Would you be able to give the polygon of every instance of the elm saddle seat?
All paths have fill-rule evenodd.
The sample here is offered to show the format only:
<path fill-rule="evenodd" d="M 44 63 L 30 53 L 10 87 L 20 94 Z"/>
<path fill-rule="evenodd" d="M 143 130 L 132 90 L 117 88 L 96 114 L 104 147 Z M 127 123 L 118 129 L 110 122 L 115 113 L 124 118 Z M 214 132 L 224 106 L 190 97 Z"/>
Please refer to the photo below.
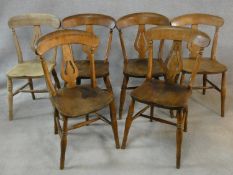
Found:
<path fill-rule="evenodd" d="M 147 73 L 148 59 L 141 59 L 135 58 L 137 59 L 128 59 L 128 61 L 125 65 L 124 74 L 133 77 L 145 77 Z M 162 76 L 164 73 L 163 69 L 162 69 L 157 60 L 158 59 L 153 59 L 153 63 L 152 74 L 153 77 Z"/>
<path fill-rule="evenodd" d="M 202 58 L 200 61 L 200 66 L 198 71 L 197 74 L 213 74 L 225 72 L 227 71 L 227 67 L 224 65 L 220 63 L 216 60 L 210 60 L 210 58 Z M 183 61 L 183 71 L 187 73 L 190 73 L 194 64 L 195 60 L 191 58 L 184 58 Z"/>
<path fill-rule="evenodd" d="M 90 61 L 88 60 L 75 60 L 75 63 L 78 68 L 79 72 L 79 78 L 83 78 L 85 79 L 90 78 Z M 96 76 L 97 78 L 104 77 L 109 75 L 109 62 L 105 62 L 104 60 L 95 60 L 95 64 Z"/>
<path fill-rule="evenodd" d="M 41 63 L 40 62 L 38 59 L 34 59 L 34 60 L 25 61 L 21 63 L 19 63 L 12 68 L 7 74 L 7 76 L 17 78 L 23 77 L 21 78 L 30 77 L 43 77 L 44 75 L 44 74 Z M 55 63 L 47 61 L 48 65 L 48 70 L 51 71 L 54 69 L 55 65 Z"/>
<path fill-rule="evenodd" d="M 149 105 L 153 104 L 154 105 L 165 108 L 170 109 L 176 109 L 185 108 L 187 105 L 188 100 L 191 95 L 192 91 L 185 86 L 182 86 L 177 84 L 165 82 L 161 80 L 151 79 L 153 80 L 148 80 L 131 92 L 131 96 L 134 100 L 145 103 Z"/>
<path fill-rule="evenodd" d="M 93 88 L 89 85 L 81 85 L 71 88 L 67 88 L 59 89 L 56 96 L 51 97 L 51 99 L 56 108 L 59 112 L 61 114 L 66 116 L 73 117 L 82 116 L 99 110 L 106 106 L 108 106 L 111 101 L 113 100 L 113 95 L 107 91 L 101 89 L 97 87 Z M 81 105 L 76 105 L 79 104 Z"/>

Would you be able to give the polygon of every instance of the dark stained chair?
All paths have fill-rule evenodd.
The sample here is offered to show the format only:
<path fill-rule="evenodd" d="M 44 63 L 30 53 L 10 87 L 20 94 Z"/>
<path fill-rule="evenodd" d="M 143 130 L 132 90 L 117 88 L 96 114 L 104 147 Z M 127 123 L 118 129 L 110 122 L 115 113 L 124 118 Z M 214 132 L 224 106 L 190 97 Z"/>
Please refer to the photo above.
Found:
<path fill-rule="evenodd" d="M 69 28 L 77 29 L 83 26 L 87 27 L 86 28 L 86 31 L 95 34 L 94 28 L 97 26 L 102 26 L 100 27 L 109 29 L 109 33 L 105 30 L 101 30 L 101 34 L 103 33 L 102 37 L 104 35 L 107 36 L 108 35 L 107 47 L 105 53 L 104 58 L 102 59 L 95 60 L 96 70 L 96 78 L 103 78 L 104 81 L 107 88 L 110 92 L 112 92 L 112 88 L 109 77 L 109 55 L 110 53 L 112 40 L 113 30 L 115 27 L 115 19 L 110 16 L 109 16 L 102 14 L 78 14 L 71 16 L 67 17 L 62 20 L 62 27 L 65 29 L 71 29 Z M 75 62 L 78 67 L 79 71 L 79 77 L 77 81 L 77 85 L 81 83 L 81 79 L 90 79 L 89 65 L 89 59 L 85 59 L 87 60 L 76 60 Z M 89 47 L 83 46 L 82 48 L 85 53 L 87 54 L 87 58 L 89 58 L 90 54 L 90 49 L 87 48 Z M 94 52 L 98 51 L 96 49 Z"/>
<path fill-rule="evenodd" d="M 131 92 L 131 102 L 126 120 L 123 140 L 121 148 L 125 150 L 129 130 L 133 120 L 141 116 L 148 118 L 152 118 L 153 120 L 168 124 L 173 125 L 177 127 L 176 134 L 176 167 L 180 168 L 181 147 L 183 134 L 183 130 L 186 131 L 187 129 L 188 105 L 188 100 L 192 92 L 192 85 L 194 81 L 197 70 L 198 70 L 200 58 L 202 54 L 203 48 L 209 45 L 210 40 L 208 36 L 204 33 L 197 30 L 192 30 L 188 28 L 162 26 L 160 27 L 156 27 L 149 29 L 146 33 L 146 38 L 148 39 L 149 47 L 149 56 L 147 72 L 147 78 L 142 85 L 138 87 Z M 152 79 L 153 77 L 153 42 L 157 40 L 163 40 L 165 41 L 170 40 L 174 42 L 171 48 L 168 56 L 165 62 L 163 60 L 161 56 L 159 56 L 158 61 L 162 68 L 165 74 L 165 79 L 163 80 Z M 194 46 L 193 52 L 196 54 L 195 61 L 191 75 L 187 85 L 183 84 L 177 84 L 177 76 L 182 70 L 182 42 L 188 42 L 189 49 L 191 44 Z M 177 122 L 168 121 L 163 119 L 143 114 L 150 106 L 157 107 L 177 111 L 176 116 Z M 148 105 L 134 115 L 134 106 L 136 101 Z"/>
<path fill-rule="evenodd" d="M 94 35 L 90 33 L 84 31 L 72 30 L 61 30 L 46 35 L 39 39 L 36 46 L 36 52 L 40 57 L 46 80 L 49 91 L 51 96 L 50 99 L 55 110 L 54 113 L 54 122 L 55 134 L 59 134 L 61 138 L 61 146 L 60 169 L 64 168 L 66 146 L 67 144 L 67 137 L 68 131 L 85 126 L 100 119 L 107 123 L 111 125 L 114 135 L 115 140 L 116 148 L 119 148 L 118 132 L 117 125 L 116 113 L 113 94 L 105 90 L 98 88 L 96 81 L 96 74 L 94 56 L 94 51 L 97 47 L 99 43 L 99 39 Z M 91 82 L 91 84 L 80 85 L 76 85 L 76 80 L 79 75 L 79 69 L 75 66 L 74 59 L 71 46 L 75 44 L 79 44 L 85 46 L 90 49 L 89 62 L 89 67 Z M 48 65 L 46 61 L 42 55 L 49 51 L 51 49 L 57 47 L 61 47 L 62 51 L 61 72 L 61 76 L 67 85 L 63 88 L 57 89 L 53 84 L 48 69 Z M 95 117 L 83 122 L 68 126 L 68 119 L 72 118 L 85 116 L 92 113 L 96 114 Z M 108 106 L 109 106 L 110 110 L 111 122 L 107 118 L 96 112 Z M 62 122 L 62 125 L 59 123 Z"/>
<path fill-rule="evenodd" d="M 219 62 L 216 57 L 216 52 L 218 39 L 218 35 L 220 27 L 224 25 L 224 20 L 220 17 L 207 14 L 187 14 L 175 18 L 171 21 L 171 25 L 174 26 L 191 26 L 191 28 L 197 29 L 201 25 L 205 25 L 205 27 L 214 27 L 215 29 L 211 51 L 211 55 L 208 57 L 204 57 L 202 58 L 200 63 L 200 67 L 197 73 L 198 74 L 203 76 L 203 85 L 201 86 L 194 86 L 193 89 L 202 89 L 203 91 L 203 95 L 205 95 L 207 89 L 211 89 L 213 88 L 219 92 L 221 96 L 221 116 L 224 117 L 225 109 L 226 86 L 226 75 L 227 67 Z M 183 69 L 183 76 L 185 76 L 185 74 L 190 74 L 190 71 L 194 63 L 193 55 L 192 51 L 189 58 L 186 58 L 182 61 L 184 62 Z M 221 75 L 221 83 L 220 87 L 208 79 L 207 75 Z M 208 83 L 211 86 L 207 86 Z"/>
<path fill-rule="evenodd" d="M 119 115 L 119 119 L 122 119 L 123 108 L 126 94 L 126 90 L 130 89 L 134 89 L 136 87 L 128 87 L 127 85 L 130 77 L 133 78 L 145 78 L 147 71 L 147 65 L 148 61 L 147 50 L 148 47 L 146 42 L 145 35 L 146 27 L 149 26 L 170 25 L 168 18 L 162 15 L 154 13 L 143 12 L 141 13 L 135 13 L 124 16 L 117 20 L 117 26 L 119 33 L 120 41 L 124 59 L 124 65 L 123 72 L 124 76 L 122 85 L 121 90 L 120 98 Z M 131 28 L 132 27 L 136 27 L 138 28 L 136 37 L 135 41 L 130 41 L 134 46 L 135 49 L 138 53 L 138 58 L 133 58 L 127 54 L 126 47 L 124 39 L 123 34 L 123 30 Z M 158 77 L 163 75 L 162 69 L 158 63 L 157 59 L 153 58 L 153 69 L 152 71 L 153 77 Z M 163 48 L 163 43 L 162 41 L 160 47 Z M 124 33 L 126 36 L 126 30 Z M 153 108 L 150 109 L 153 111 Z"/>
<path fill-rule="evenodd" d="M 13 120 L 13 96 L 21 92 L 31 93 L 33 100 L 36 98 L 34 93 L 48 93 L 47 89 L 34 89 L 33 84 L 33 78 L 34 80 L 45 77 L 39 60 L 35 54 L 34 58 L 26 59 L 23 56 L 23 49 L 21 49 L 22 45 L 19 39 L 15 29 L 30 27 L 34 30 L 33 31 L 31 42 L 31 48 L 34 53 L 34 45 L 37 40 L 41 35 L 41 27 L 48 27 L 54 30 L 60 28 L 60 20 L 56 17 L 52 15 L 48 14 L 34 13 L 30 13 L 28 14 L 21 15 L 15 16 L 10 18 L 8 22 L 9 28 L 13 29 L 12 30 L 14 42 L 18 58 L 18 64 L 13 67 L 12 69 L 7 72 L 7 83 L 8 93 L 9 115 L 9 120 Z M 54 53 L 52 59 L 48 60 L 48 71 L 51 72 L 56 79 L 56 72 L 54 68 L 55 66 L 56 55 L 57 53 L 55 48 Z M 13 79 L 27 80 L 27 83 L 17 89 L 13 91 Z M 29 86 L 29 89 L 25 88 Z"/>

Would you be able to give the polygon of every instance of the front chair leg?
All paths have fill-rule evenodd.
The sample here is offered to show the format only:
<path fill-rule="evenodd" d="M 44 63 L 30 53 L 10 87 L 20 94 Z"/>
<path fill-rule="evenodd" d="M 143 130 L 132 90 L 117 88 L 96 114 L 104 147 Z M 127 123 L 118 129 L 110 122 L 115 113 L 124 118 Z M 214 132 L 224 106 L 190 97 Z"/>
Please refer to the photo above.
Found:
<path fill-rule="evenodd" d="M 64 169 L 65 157 L 66 148 L 67 144 L 67 129 L 68 121 L 67 117 L 63 117 L 63 127 L 61 141 L 61 149 L 60 164 L 60 168 L 61 170 Z"/>
<path fill-rule="evenodd" d="M 129 77 L 124 75 L 123 83 L 121 89 L 120 99 L 119 114 L 119 119 L 122 119 L 123 108 L 125 100 L 127 86 L 129 78 Z"/>
<path fill-rule="evenodd" d="M 132 99 L 129 109 L 127 118 L 126 119 L 124 134 L 123 140 L 122 144 L 121 149 L 125 149 L 128 135 L 129 131 L 130 128 L 133 120 L 132 116 L 133 118 L 134 109 L 135 101 Z"/>
<path fill-rule="evenodd" d="M 179 109 L 179 111 L 177 111 L 177 124 L 176 139 L 176 168 L 179 169 L 180 167 L 181 152 L 181 148 L 183 135 L 183 118 L 182 113 Z"/>
<path fill-rule="evenodd" d="M 221 89 L 221 116 L 224 117 L 225 111 L 225 104 L 226 90 L 226 72 L 225 72 L 223 73 L 222 74 Z"/>
<path fill-rule="evenodd" d="M 115 141 L 116 148 L 119 149 L 120 147 L 119 139 L 118 134 L 117 118 L 116 113 L 115 105 L 114 100 L 110 103 L 109 108 L 110 106 L 110 112 L 112 127 L 113 132 Z"/>
<path fill-rule="evenodd" d="M 108 91 L 113 94 L 113 92 L 111 84 L 109 77 L 110 76 L 106 76 L 104 77 L 103 77 L 105 85 Z"/>
<path fill-rule="evenodd" d="M 33 83 L 32 78 L 30 78 L 28 79 L 30 90 L 33 91 Z M 35 100 L 35 94 L 36 93 L 32 92 L 31 91 L 32 99 Z"/>
<path fill-rule="evenodd" d="M 13 121 L 13 83 L 11 78 L 9 77 L 8 76 L 7 82 L 8 96 L 8 112 L 10 122 L 12 119 Z"/>

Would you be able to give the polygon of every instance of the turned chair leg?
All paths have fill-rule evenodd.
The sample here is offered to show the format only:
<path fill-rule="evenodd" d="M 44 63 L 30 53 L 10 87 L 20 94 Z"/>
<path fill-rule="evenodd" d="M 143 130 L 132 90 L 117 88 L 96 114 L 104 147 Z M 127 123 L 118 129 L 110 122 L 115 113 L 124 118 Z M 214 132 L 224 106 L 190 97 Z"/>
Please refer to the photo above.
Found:
<path fill-rule="evenodd" d="M 119 114 L 119 119 L 122 119 L 123 108 L 125 100 L 127 86 L 129 78 L 129 77 L 124 75 L 123 82 L 121 89 L 120 99 Z"/>
<path fill-rule="evenodd" d="M 103 77 L 105 85 L 108 91 L 113 94 L 113 92 L 111 84 L 109 77 L 110 76 L 106 76 L 104 77 Z"/>
<path fill-rule="evenodd" d="M 67 128 L 68 120 L 65 116 L 63 119 L 64 120 L 63 123 L 63 127 L 61 141 L 60 146 L 61 144 L 61 149 L 60 164 L 60 168 L 61 170 L 64 169 L 65 157 L 66 148 L 67 144 Z"/>
<path fill-rule="evenodd" d="M 13 84 L 12 79 L 8 77 L 7 82 L 8 96 L 8 112 L 10 122 L 12 119 L 13 121 Z"/>
<path fill-rule="evenodd" d="M 121 149 L 125 149 L 126 148 L 126 144 L 129 131 L 130 128 L 133 120 L 132 116 L 133 118 L 134 109 L 135 101 L 132 99 L 129 109 L 127 118 L 126 119 L 124 134 L 123 141 L 121 147 Z"/>
<path fill-rule="evenodd" d="M 58 134 L 58 128 L 56 120 L 59 119 L 59 114 L 57 109 L 55 107 L 54 109 L 54 133 L 57 134 Z"/>
<path fill-rule="evenodd" d="M 33 90 L 33 83 L 32 78 L 30 78 L 28 79 L 29 83 L 30 90 L 34 91 Z M 31 91 L 32 99 L 35 100 L 35 94 L 36 93 L 32 92 Z"/>
<path fill-rule="evenodd" d="M 176 139 L 176 168 L 179 169 L 180 167 L 181 151 L 182 140 L 183 134 L 183 118 L 182 113 L 179 109 L 179 111 L 177 111 L 177 124 Z"/>
<path fill-rule="evenodd" d="M 207 80 L 207 74 L 203 74 L 203 92 L 202 92 L 204 96 L 206 94 L 206 90 Z"/>
<path fill-rule="evenodd" d="M 56 86 L 59 90 L 61 88 L 60 83 L 58 78 L 57 73 L 55 69 L 54 70 L 53 68 L 52 73 L 55 83 Z"/>
<path fill-rule="evenodd" d="M 110 109 L 111 123 L 114 136 L 115 144 L 117 149 L 121 148 L 120 147 L 119 139 L 118 135 L 118 131 L 117 118 L 115 104 L 114 99 L 110 104 L 110 106 L 109 104 Z"/>
<path fill-rule="evenodd" d="M 154 112 L 154 106 L 151 106 L 150 109 L 150 122 L 153 122 Z"/>
<path fill-rule="evenodd" d="M 225 111 L 225 104 L 226 90 L 226 72 L 225 72 L 223 73 L 222 73 L 221 88 L 221 116 L 224 117 Z"/>

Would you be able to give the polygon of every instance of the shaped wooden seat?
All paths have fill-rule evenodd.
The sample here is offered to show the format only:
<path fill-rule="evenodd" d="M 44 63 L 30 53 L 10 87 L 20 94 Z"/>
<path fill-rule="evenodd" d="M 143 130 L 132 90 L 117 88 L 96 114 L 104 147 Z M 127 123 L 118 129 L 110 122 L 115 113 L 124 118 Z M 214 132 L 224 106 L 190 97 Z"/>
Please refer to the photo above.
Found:
<path fill-rule="evenodd" d="M 133 121 L 140 116 L 164 123 L 172 125 L 177 127 L 176 134 L 176 167 L 180 169 L 181 147 L 183 134 L 183 130 L 186 131 L 187 129 L 188 105 L 188 100 L 191 94 L 191 88 L 194 81 L 197 70 L 198 70 L 203 49 L 209 45 L 210 40 L 208 36 L 204 33 L 197 30 L 193 30 L 188 28 L 174 27 L 168 27 L 165 26 L 161 27 L 156 27 L 149 29 L 146 33 L 146 38 L 148 39 L 149 47 L 149 55 L 147 73 L 147 78 L 143 84 L 131 92 L 131 102 L 126 120 L 123 140 L 121 148 L 125 150 L 129 130 Z M 163 60 L 161 56 L 164 55 L 161 53 L 158 59 L 159 63 L 163 69 L 165 75 L 164 80 L 152 80 L 153 76 L 152 77 L 153 47 L 153 42 L 159 40 L 169 40 L 174 42 L 170 50 L 168 57 L 165 62 Z M 177 84 L 178 77 L 176 76 L 181 73 L 183 65 L 182 60 L 182 42 L 187 42 L 190 49 L 191 44 L 195 46 L 195 50 L 193 50 L 196 56 L 191 75 L 187 85 Z M 176 116 L 177 122 L 168 121 L 163 119 L 159 118 L 153 116 L 154 111 L 152 110 L 150 111 L 150 115 L 145 115 L 144 112 L 149 108 L 153 109 L 153 107 L 163 108 L 177 111 Z M 134 108 L 135 102 L 145 103 L 147 106 L 135 114 L 134 113 Z M 184 83 L 183 78 L 179 82 Z"/>
<path fill-rule="evenodd" d="M 123 72 L 124 76 L 122 85 L 121 90 L 120 98 L 119 113 L 119 119 L 122 119 L 123 109 L 125 100 L 126 92 L 127 89 L 133 89 L 136 87 L 128 87 L 127 85 L 130 77 L 139 78 L 145 78 L 146 76 L 146 68 L 148 58 L 147 53 L 148 47 L 145 36 L 146 27 L 149 26 L 170 25 L 169 20 L 168 18 L 162 15 L 154 13 L 143 12 L 141 13 L 137 13 L 129 14 L 118 19 L 117 22 L 117 29 L 118 27 L 120 41 L 123 55 L 124 59 L 124 67 Z M 138 60 L 132 59 L 128 59 L 132 57 L 128 55 L 126 51 L 126 47 L 123 35 L 123 29 L 124 30 L 131 28 L 132 27 L 138 27 L 136 38 L 133 44 L 135 49 L 138 53 Z M 164 74 L 158 63 L 155 58 L 153 64 L 153 73 L 152 73 L 154 77 L 158 77 Z M 163 46 L 163 42 L 160 43 L 161 50 Z M 126 30 L 124 33 L 127 33 Z"/>
<path fill-rule="evenodd" d="M 88 60 L 76 60 L 75 63 L 79 70 L 79 77 L 84 79 L 86 79 L 90 78 L 90 61 Z M 109 76 L 109 64 L 107 61 L 105 64 L 104 60 L 96 60 L 95 63 L 96 73 L 96 77 L 98 78 L 105 77 Z"/>
<path fill-rule="evenodd" d="M 202 58 L 200 61 L 200 66 L 198 71 L 197 74 L 215 74 L 222 73 L 227 71 L 227 67 L 224 65 L 220 63 L 216 60 L 211 60 L 208 58 Z M 184 65 L 183 66 L 183 71 L 187 73 L 191 73 L 192 66 L 194 65 L 195 60 L 191 58 L 187 58 L 183 60 Z"/>
<path fill-rule="evenodd" d="M 13 96 L 21 92 L 27 92 L 32 94 L 33 101 L 35 98 L 35 93 L 48 93 L 47 89 L 38 90 L 33 88 L 33 79 L 39 78 L 43 78 L 44 76 L 43 70 L 41 64 L 39 60 L 36 56 L 33 58 L 27 61 L 23 58 L 23 55 L 20 43 L 18 37 L 16 33 L 16 28 L 31 27 L 33 28 L 33 34 L 31 42 L 31 48 L 34 53 L 34 45 L 37 40 L 41 35 L 41 27 L 45 26 L 50 28 L 54 30 L 60 28 L 60 20 L 56 17 L 49 14 L 45 14 L 32 13 L 28 14 L 11 17 L 8 22 L 9 28 L 11 28 L 13 33 L 13 37 L 17 53 L 18 59 L 18 64 L 14 66 L 11 70 L 7 72 L 7 80 L 8 96 L 9 116 L 9 120 L 13 120 Z M 48 62 L 48 71 L 52 73 L 55 79 L 57 79 L 57 77 L 55 69 L 56 49 L 54 49 L 54 53 L 52 57 Z M 13 92 L 13 79 L 26 79 L 28 82 Z M 24 89 L 29 86 L 30 89 Z M 59 87 L 59 84 L 56 85 Z"/>
<path fill-rule="evenodd" d="M 172 109 L 177 110 L 182 108 L 186 108 L 188 100 L 191 94 L 191 89 L 187 88 L 186 86 L 182 86 L 177 84 L 169 83 L 165 83 L 164 81 L 158 80 L 147 80 L 141 85 L 139 87 L 132 91 L 131 96 L 135 101 L 138 101 L 149 105 L 153 105 L 168 109 Z"/>
<path fill-rule="evenodd" d="M 23 62 L 18 64 L 10 70 L 7 74 L 7 76 L 14 78 L 24 78 L 37 77 L 39 78 L 44 76 L 44 74 L 40 61 L 37 59 L 33 59 L 35 60 L 25 61 Z M 55 65 L 55 63 L 53 62 L 48 62 L 48 69 L 50 72 L 54 69 Z"/>
<path fill-rule="evenodd" d="M 60 89 L 57 91 L 57 95 L 53 97 L 51 97 L 51 99 L 56 108 L 59 112 L 62 115 L 72 117 L 82 116 L 88 114 L 92 112 L 95 112 L 105 107 L 110 104 L 112 100 L 113 102 L 113 95 L 107 91 L 103 91 L 103 90 L 97 87 L 93 88 L 89 85 L 82 85 L 72 88 L 66 88 Z M 82 105 L 77 105 L 77 104 L 81 104 Z"/>
<path fill-rule="evenodd" d="M 88 32 L 76 30 L 60 30 L 46 35 L 40 38 L 36 46 L 36 51 L 40 58 L 44 72 L 48 88 L 51 96 L 50 98 L 54 108 L 54 122 L 55 134 L 59 134 L 61 138 L 60 170 L 64 168 L 66 147 L 67 143 L 67 137 L 68 131 L 87 125 L 98 120 L 102 120 L 112 126 L 113 133 L 114 135 L 116 148 L 120 148 L 118 134 L 116 114 L 114 99 L 113 94 L 109 91 L 98 88 L 96 82 L 96 74 L 94 56 L 94 51 L 97 47 L 99 43 L 99 39 L 94 35 Z M 78 67 L 80 67 L 75 65 L 72 47 L 75 43 L 90 49 L 89 61 L 90 65 L 89 73 L 91 82 L 90 85 L 76 85 L 76 80 L 80 73 Z M 51 79 L 48 69 L 48 65 L 46 61 L 42 56 L 50 50 L 57 47 L 61 47 L 62 51 L 61 68 L 61 77 L 64 81 L 66 85 L 64 88 L 57 89 Z M 86 117 L 86 121 L 68 126 L 68 118 L 82 117 Z M 98 111 L 109 105 L 111 121 L 109 120 L 97 112 Z M 89 114 L 96 114 L 94 118 L 89 118 Z"/>
<path fill-rule="evenodd" d="M 221 96 L 221 116 L 224 117 L 225 109 L 226 84 L 226 75 L 227 67 L 224 65 L 218 62 L 216 56 L 216 52 L 218 39 L 218 35 L 220 27 L 224 25 L 224 20 L 220 17 L 212 15 L 206 14 L 187 14 L 175 18 L 171 21 L 171 25 L 176 26 L 191 26 L 191 28 L 198 29 L 199 25 L 213 27 L 215 28 L 215 33 L 214 33 L 210 57 L 201 59 L 200 64 L 200 68 L 197 73 L 203 75 L 203 85 L 201 86 L 195 86 L 192 88 L 197 89 L 202 89 L 203 91 L 203 95 L 205 94 L 207 89 L 211 89 L 213 88 L 220 92 Z M 184 59 L 183 74 L 184 77 L 186 73 L 190 74 L 190 68 L 193 63 L 193 59 L 192 61 L 193 54 L 191 50 L 190 57 L 190 58 Z M 213 74 L 221 74 L 221 85 L 220 89 L 216 84 L 209 80 L 207 76 Z M 208 87 L 207 84 L 211 84 Z"/>
<path fill-rule="evenodd" d="M 94 28 L 98 26 L 100 27 L 109 29 L 109 31 L 107 45 L 104 58 L 95 60 L 96 64 L 96 78 L 103 78 L 106 86 L 109 91 L 112 92 L 112 88 L 111 83 L 109 77 L 109 58 L 111 47 L 112 40 L 113 30 L 115 27 L 115 19 L 110 16 L 102 14 L 93 14 L 89 13 L 87 14 L 79 14 L 67 17 L 62 20 L 62 27 L 65 29 L 75 29 L 84 26 L 86 27 L 86 31 L 95 34 Z M 79 77 L 77 81 L 77 85 L 81 83 L 81 79 L 86 79 L 90 78 L 88 63 L 88 59 L 86 60 L 76 60 L 78 67 L 80 71 Z M 90 53 L 89 49 L 85 46 L 83 46 L 82 49 L 87 55 L 87 59 L 88 57 L 89 59 Z M 101 30 L 101 36 L 106 35 L 106 31 L 105 30 Z M 96 49 L 94 52 L 97 52 L 97 47 Z"/>
<path fill-rule="evenodd" d="M 138 77 L 145 78 L 145 77 L 147 73 L 148 60 L 146 59 L 129 59 L 127 64 L 125 66 L 124 72 L 123 72 L 126 76 L 131 77 Z M 156 59 L 153 59 L 153 64 L 152 73 L 153 77 L 162 76 L 164 74 L 163 70 Z"/>

